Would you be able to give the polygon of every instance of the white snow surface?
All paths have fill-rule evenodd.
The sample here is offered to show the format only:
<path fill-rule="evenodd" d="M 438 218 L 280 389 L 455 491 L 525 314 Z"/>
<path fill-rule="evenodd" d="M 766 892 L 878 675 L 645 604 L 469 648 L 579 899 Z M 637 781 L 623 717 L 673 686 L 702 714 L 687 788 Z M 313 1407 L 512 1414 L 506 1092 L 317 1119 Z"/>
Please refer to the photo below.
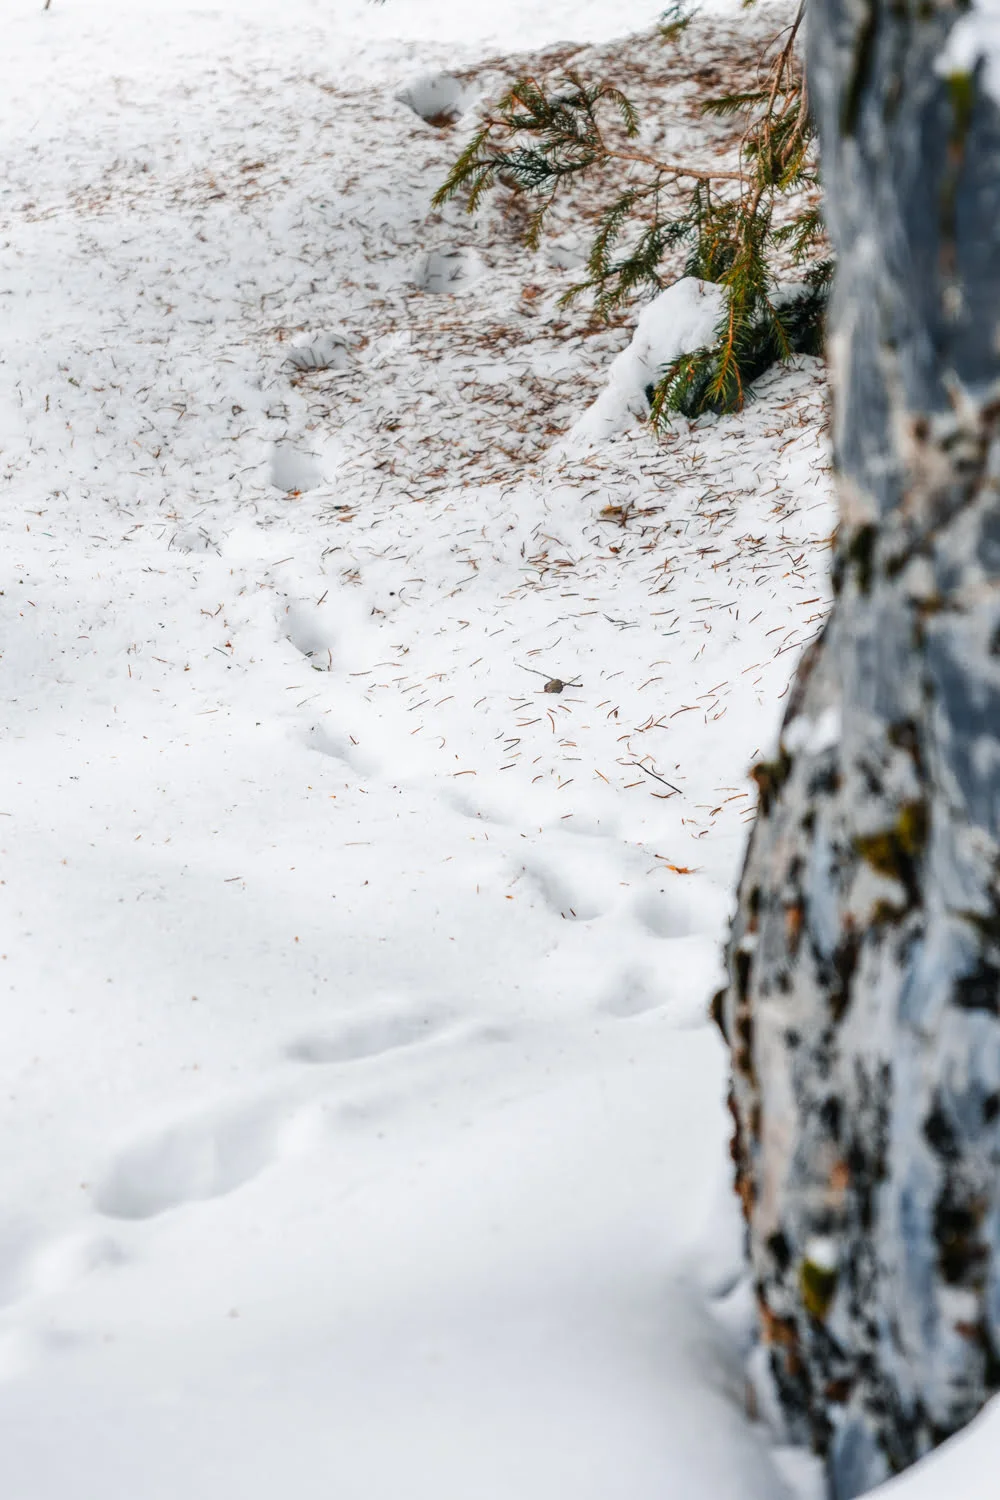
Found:
<path fill-rule="evenodd" d="M 982 62 L 985 82 L 995 101 L 1000 101 L 1000 0 L 973 0 L 967 11 L 958 13 L 958 17 L 949 34 L 939 65 L 940 72 L 945 75 L 974 73 L 978 65 Z"/>
<path fill-rule="evenodd" d="M 954 1496 L 966 1500 L 993 1500 L 997 1487 L 997 1457 L 1000 1452 L 1000 1401 L 994 1399 L 972 1424 L 906 1473 L 873 1492 L 880 1500 L 950 1500 Z"/>
<path fill-rule="evenodd" d="M 566 441 L 566 451 L 600 442 L 622 431 L 633 417 L 645 417 L 649 410 L 648 388 L 656 384 L 673 361 L 711 343 L 725 304 L 723 288 L 694 277 L 683 277 L 659 293 L 641 311 L 629 346 L 618 355 L 609 368 L 607 388 L 574 426 Z"/>
<path fill-rule="evenodd" d="M 526 257 L 491 221 L 428 211 L 456 142 L 403 102 L 412 84 L 442 74 L 477 90 L 503 50 L 603 40 L 656 19 L 638 0 L 502 0 L 482 9 L 443 0 L 52 1 L 8 0 L 0 113 L 0 490 L 2 494 L 0 894 L 0 1492 L 6 1500 L 327 1500 L 780 1499 L 810 1468 L 745 1419 L 739 1338 L 749 1312 L 726 1158 L 724 1055 L 704 1016 L 752 801 L 746 768 L 773 735 L 792 664 L 825 613 L 830 501 L 821 369 L 808 359 L 765 381 L 746 414 L 656 440 L 638 424 L 576 457 L 544 452 L 587 410 L 625 336 L 557 315 L 567 256 Z M 433 255 L 476 273 L 418 284 Z"/>

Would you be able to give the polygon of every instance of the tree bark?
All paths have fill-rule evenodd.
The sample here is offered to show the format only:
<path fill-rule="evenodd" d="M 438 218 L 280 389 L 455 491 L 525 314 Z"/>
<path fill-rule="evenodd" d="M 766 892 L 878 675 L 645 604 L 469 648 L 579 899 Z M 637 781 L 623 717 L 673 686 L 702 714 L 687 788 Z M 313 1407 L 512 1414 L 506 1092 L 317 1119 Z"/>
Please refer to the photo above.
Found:
<path fill-rule="evenodd" d="M 1000 287 L 1000 117 L 981 66 L 947 75 L 938 62 L 959 12 L 939 0 L 809 0 L 808 72 L 820 137 L 828 222 L 839 260 L 829 339 L 835 403 L 834 440 L 840 507 L 833 615 L 798 670 L 775 760 L 756 767 L 760 806 L 744 869 L 717 1015 L 731 1049 L 736 1185 L 744 1207 L 760 1314 L 754 1381 L 791 1436 L 825 1455 L 833 1500 L 848 1500 L 905 1467 L 967 1422 L 1000 1385 Z"/>

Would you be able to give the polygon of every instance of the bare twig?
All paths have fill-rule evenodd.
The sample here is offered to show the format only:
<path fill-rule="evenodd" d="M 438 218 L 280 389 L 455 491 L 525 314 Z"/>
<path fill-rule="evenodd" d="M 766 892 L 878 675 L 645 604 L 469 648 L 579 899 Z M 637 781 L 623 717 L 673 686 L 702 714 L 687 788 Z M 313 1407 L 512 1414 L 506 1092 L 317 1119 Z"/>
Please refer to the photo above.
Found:
<path fill-rule="evenodd" d="M 640 762 L 634 762 L 630 765 L 643 771 L 648 775 L 668 787 L 670 791 L 681 796 L 681 790 L 675 786 L 656 772 L 647 767 Z"/>

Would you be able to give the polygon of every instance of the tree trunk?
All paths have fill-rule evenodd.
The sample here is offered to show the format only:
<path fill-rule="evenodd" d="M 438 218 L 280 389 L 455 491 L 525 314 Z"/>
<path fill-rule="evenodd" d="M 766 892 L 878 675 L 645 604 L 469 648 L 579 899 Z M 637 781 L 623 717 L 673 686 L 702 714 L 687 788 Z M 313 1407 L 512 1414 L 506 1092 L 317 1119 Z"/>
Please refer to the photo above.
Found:
<path fill-rule="evenodd" d="M 755 1383 L 791 1435 L 826 1456 L 833 1500 L 848 1500 L 906 1466 L 967 1422 L 1000 1385 L 1000 397 L 1000 116 L 981 67 L 950 72 L 938 63 L 959 12 L 939 0 L 809 0 L 809 80 L 821 141 L 827 215 L 839 262 L 830 331 L 840 512 L 833 616 L 799 667 L 775 760 L 756 768 L 760 808 L 744 869 L 717 1014 L 732 1051 L 733 1153 L 760 1307 Z"/>

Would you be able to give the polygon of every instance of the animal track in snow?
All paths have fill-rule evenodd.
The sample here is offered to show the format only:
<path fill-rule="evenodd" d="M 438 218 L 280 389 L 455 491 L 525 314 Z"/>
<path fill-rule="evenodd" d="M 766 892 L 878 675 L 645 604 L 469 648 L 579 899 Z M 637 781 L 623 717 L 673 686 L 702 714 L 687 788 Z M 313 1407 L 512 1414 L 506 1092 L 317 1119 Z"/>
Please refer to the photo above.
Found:
<path fill-rule="evenodd" d="M 282 1152 L 282 1131 L 294 1114 L 293 1108 L 271 1102 L 250 1103 L 200 1114 L 143 1135 L 117 1154 L 97 1186 L 94 1199 L 97 1210 L 108 1218 L 142 1221 L 187 1202 L 210 1199 L 230 1192 L 255 1177 Z"/>
<path fill-rule="evenodd" d="M 484 269 L 484 263 L 476 251 L 468 247 L 451 250 L 431 250 L 418 263 L 413 278 L 419 289 L 432 294 L 450 294 L 462 289 L 480 278 Z"/>
<path fill-rule="evenodd" d="M 643 892 L 635 900 L 633 910 L 640 924 L 651 936 L 663 939 L 674 939 L 688 936 L 694 930 L 691 925 L 690 914 L 683 902 L 677 902 L 664 890 Z"/>
<path fill-rule="evenodd" d="M 223 1104 L 144 1133 L 118 1151 L 99 1180 L 93 1197 L 96 1210 L 108 1218 L 136 1221 L 151 1218 L 182 1205 L 224 1196 L 255 1178 L 273 1163 L 308 1150 L 327 1137 L 333 1125 L 367 1123 L 380 1108 L 376 1101 L 330 1101 L 298 1085 L 296 1092 Z M 443 1006 L 419 1006 L 375 998 L 368 1013 L 354 1013 L 338 1026 L 297 1036 L 284 1050 L 287 1059 L 312 1065 L 356 1063 L 425 1043 L 443 1035 L 454 1017 Z M 39 1289 L 55 1289 L 121 1257 L 117 1245 L 107 1236 L 89 1234 L 56 1246 L 30 1262 L 28 1281 Z M 480 1026 L 464 1032 L 466 1040 L 496 1044 L 510 1039 L 502 1027 Z"/>
<path fill-rule="evenodd" d="M 647 888 L 634 900 L 633 911 L 638 921 L 651 936 L 664 939 L 679 939 L 701 934 L 714 936 L 722 932 L 728 908 L 726 895 L 709 881 L 687 876 L 674 876 L 668 888 L 666 884 L 656 889 Z"/>
<path fill-rule="evenodd" d="M 212 551 L 219 553 L 220 549 L 216 541 L 203 527 L 189 527 L 180 529 L 172 535 L 169 545 L 170 549 L 186 553 L 204 553 Z"/>
<path fill-rule="evenodd" d="M 307 1034 L 293 1041 L 287 1048 L 287 1055 L 293 1060 L 313 1064 L 332 1064 L 366 1060 L 430 1040 L 439 1034 L 448 1019 L 447 1013 L 422 1010 L 391 1010 L 384 1013 L 353 1017 L 337 1028 L 323 1033 Z"/>
<path fill-rule="evenodd" d="M 288 639 L 306 657 L 319 659 L 313 664 L 327 670 L 332 664 L 332 649 L 335 639 L 335 627 L 331 616 L 324 613 L 322 606 L 300 601 L 292 601 L 287 605 L 281 620 Z"/>
<path fill-rule="evenodd" d="M 653 988 L 649 976 L 634 972 L 625 972 L 614 984 L 610 992 L 598 1008 L 600 1012 L 621 1019 L 627 1019 L 645 1014 L 660 1007 L 664 1002 L 664 996 Z"/>
<path fill-rule="evenodd" d="M 549 265 L 560 270 L 575 269 L 586 263 L 587 253 L 579 236 L 572 234 L 567 234 L 551 242 L 546 246 L 546 258 Z"/>
<path fill-rule="evenodd" d="M 0 1382 L 19 1377 L 52 1356 L 58 1356 L 77 1349 L 90 1341 L 86 1335 L 55 1326 L 48 1319 L 44 1326 L 16 1325 L 0 1335 Z"/>
<path fill-rule="evenodd" d="M 656 938 L 654 946 L 647 942 L 644 961 L 630 963 L 611 977 L 596 1005 L 598 1014 L 627 1019 L 657 1012 L 676 1029 L 700 1028 L 708 1023 L 710 997 L 724 979 L 721 944 L 717 934 L 700 933 L 668 940 L 666 952 Z M 632 937 L 631 952 L 642 951 L 642 940 Z"/>
<path fill-rule="evenodd" d="M 270 473 L 271 483 L 278 489 L 290 494 L 304 493 L 323 485 L 324 477 L 319 455 L 286 441 L 275 443 L 271 453 Z"/>
<path fill-rule="evenodd" d="M 344 372 L 350 369 L 352 361 L 349 343 L 345 336 L 333 330 L 311 335 L 292 345 L 287 354 L 287 363 L 299 371 L 331 371 Z"/>
<path fill-rule="evenodd" d="M 61 1292 L 97 1271 L 122 1265 L 128 1259 L 124 1250 L 110 1235 L 84 1229 L 45 1246 L 33 1257 L 29 1269 L 29 1280 L 32 1290 L 44 1294 Z"/>
<path fill-rule="evenodd" d="M 453 810 L 464 816 L 476 821 L 495 824 L 500 827 L 516 826 L 518 822 L 511 803 L 503 800 L 502 794 L 493 790 L 472 792 L 457 786 L 444 786 L 441 793 L 442 798 Z"/>
<path fill-rule="evenodd" d="M 569 920 L 590 921 L 604 914 L 614 897 L 607 889 L 606 872 L 591 867 L 591 862 L 567 855 L 557 863 L 552 859 L 533 858 L 526 861 L 521 868 L 531 885 L 535 887 L 552 911 Z"/>
<path fill-rule="evenodd" d="M 381 760 L 353 740 L 349 734 L 340 733 L 324 724 L 317 724 L 308 732 L 307 745 L 319 753 L 341 761 L 357 774 L 365 777 L 377 775 L 381 769 Z"/>
<path fill-rule="evenodd" d="M 413 81 L 396 95 L 397 101 L 404 104 L 428 124 L 443 127 L 452 123 L 467 109 L 470 102 L 468 93 L 460 80 L 446 73 L 427 74 Z"/>

